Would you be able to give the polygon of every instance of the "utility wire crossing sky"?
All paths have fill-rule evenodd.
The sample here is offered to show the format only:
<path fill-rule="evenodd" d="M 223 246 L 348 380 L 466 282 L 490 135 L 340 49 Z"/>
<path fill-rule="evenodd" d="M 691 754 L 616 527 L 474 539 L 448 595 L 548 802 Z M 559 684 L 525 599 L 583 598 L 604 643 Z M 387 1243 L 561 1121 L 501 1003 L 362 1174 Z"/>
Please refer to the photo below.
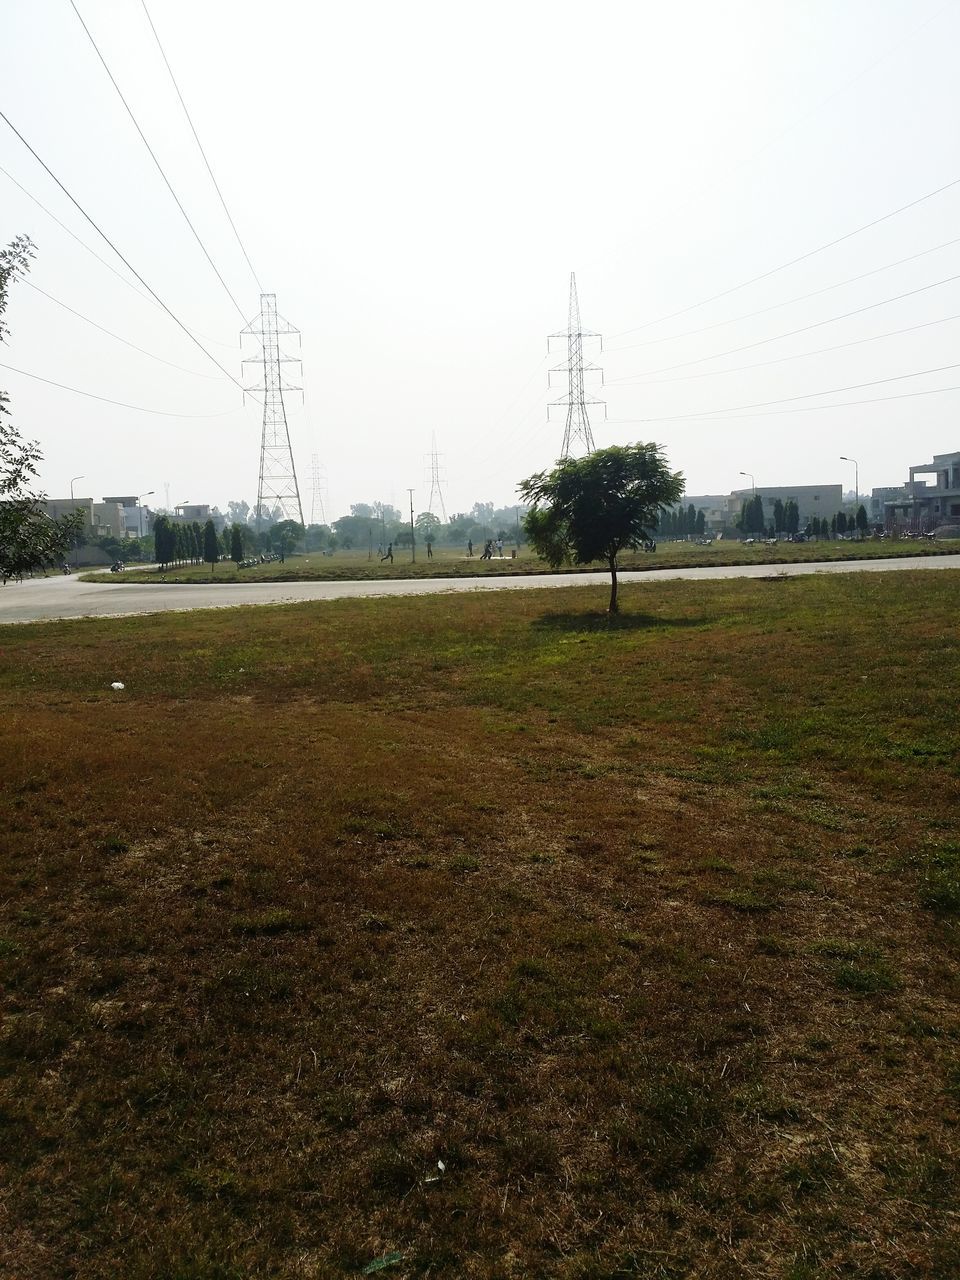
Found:
<path fill-rule="evenodd" d="M 668 6 L 599 2 L 571 51 L 572 4 L 492 3 L 480 13 L 442 4 L 339 6 L 279 1 L 266 28 L 254 4 L 166 0 L 39 0 L 7 14 L 5 81 L 0 104 L 0 241 L 27 232 L 38 246 L 32 273 L 12 294 L 2 376 L 20 430 L 44 448 L 43 486 L 60 497 L 79 471 L 92 495 L 170 488 L 211 504 L 256 496 L 262 409 L 241 396 L 239 332 L 258 313 L 264 290 L 303 332 L 304 402 L 286 405 L 302 490 L 315 453 L 329 479 L 328 519 L 363 500 L 427 507 L 423 460 L 435 447 L 445 458 L 447 510 L 513 499 L 517 481 L 560 456 L 564 421 L 548 417 L 546 335 L 564 326 L 570 272 L 575 270 L 584 328 L 611 335 L 603 354 L 609 421 L 590 419 L 596 445 L 655 438 L 695 493 L 730 491 L 748 469 L 760 485 L 850 482 L 841 454 L 859 458 L 861 489 L 904 481 L 907 467 L 959 446 L 956 327 L 960 309 L 960 145 L 954 52 L 960 40 L 960 4 L 935 0 L 744 0 L 723 6 L 692 0 Z M 572 76 L 579 87 L 576 112 L 557 111 Z M 769 358 L 745 364 L 737 355 L 770 347 Z M 831 340 L 812 349 L 804 335 L 822 328 Z"/>

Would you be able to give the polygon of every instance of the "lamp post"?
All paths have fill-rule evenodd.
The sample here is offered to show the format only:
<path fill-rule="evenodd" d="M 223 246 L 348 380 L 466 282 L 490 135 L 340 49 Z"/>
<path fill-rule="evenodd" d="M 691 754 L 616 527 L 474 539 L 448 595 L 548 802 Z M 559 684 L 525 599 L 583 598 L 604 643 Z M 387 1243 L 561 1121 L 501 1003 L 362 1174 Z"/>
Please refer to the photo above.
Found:
<path fill-rule="evenodd" d="M 853 458 L 841 455 L 840 460 L 849 462 L 853 464 L 855 468 L 855 515 L 856 510 L 859 506 L 859 491 L 858 468 L 858 462 Z"/>
<path fill-rule="evenodd" d="M 151 496 L 156 492 L 154 491 L 148 491 L 148 492 L 138 496 L 137 500 L 138 512 L 138 537 L 142 539 L 143 535 L 142 518 L 142 497 Z"/>
<path fill-rule="evenodd" d="M 414 516 L 413 497 L 414 489 L 410 488 L 408 491 L 410 499 L 410 517 L 411 537 L 412 563 L 415 563 L 415 533 Z"/>
<path fill-rule="evenodd" d="M 750 473 L 744 471 L 740 471 L 739 474 L 746 477 L 750 478 L 752 486 L 753 496 L 755 499 L 756 495 L 756 487 L 754 475 Z"/>
<path fill-rule="evenodd" d="M 82 475 L 74 476 L 70 481 L 70 492 L 71 502 L 74 502 L 74 489 L 73 487 L 76 480 L 86 477 Z M 79 544 L 75 544 L 75 568 L 79 568 Z"/>

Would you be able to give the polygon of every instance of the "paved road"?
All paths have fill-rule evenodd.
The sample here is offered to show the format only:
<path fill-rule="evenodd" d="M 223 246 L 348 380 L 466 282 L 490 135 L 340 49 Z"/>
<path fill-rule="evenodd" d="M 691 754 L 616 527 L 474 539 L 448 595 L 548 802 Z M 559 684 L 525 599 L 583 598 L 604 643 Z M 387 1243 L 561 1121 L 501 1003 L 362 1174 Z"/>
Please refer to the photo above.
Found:
<path fill-rule="evenodd" d="M 200 584 L 187 585 L 88 583 L 66 575 L 8 584 L 0 589 L 0 624 L 92 616 L 111 617 L 200 608 L 452 592 L 594 585 L 602 595 L 608 580 L 606 575 L 561 574 L 400 580 L 226 584 L 219 586 Z M 944 556 L 718 567 L 622 572 L 619 576 L 622 584 L 644 583 L 653 585 L 666 579 L 707 580 L 729 578 L 766 578 L 798 574 L 960 569 L 960 554 Z"/>

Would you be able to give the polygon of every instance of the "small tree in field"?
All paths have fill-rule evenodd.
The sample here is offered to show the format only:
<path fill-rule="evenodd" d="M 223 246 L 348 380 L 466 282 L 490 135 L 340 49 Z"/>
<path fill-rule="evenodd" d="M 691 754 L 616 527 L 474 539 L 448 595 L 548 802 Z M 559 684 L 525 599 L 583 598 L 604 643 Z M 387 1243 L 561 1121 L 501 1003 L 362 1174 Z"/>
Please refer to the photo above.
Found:
<path fill-rule="evenodd" d="M 659 446 L 652 442 L 600 449 L 581 459 L 565 458 L 552 471 L 535 474 L 518 485 L 523 499 L 533 505 L 523 522 L 532 547 L 556 569 L 564 562 L 581 564 L 605 559 L 611 572 L 610 613 L 617 613 L 617 556 L 624 548 L 636 549 L 649 541 L 663 507 L 678 504 L 684 489 L 683 475 L 671 472 Z"/>
<path fill-rule="evenodd" d="M 855 526 L 862 540 L 868 528 L 868 518 L 866 510 L 862 503 L 858 507 L 855 518 Z"/>
<path fill-rule="evenodd" d="M 211 564 L 212 575 L 215 573 L 215 565 L 220 556 L 220 544 L 215 525 L 212 519 L 208 519 L 203 528 L 203 559 Z"/>
<path fill-rule="evenodd" d="M 238 565 L 244 557 L 242 528 L 239 524 L 234 523 L 231 530 L 230 541 L 230 555 L 232 560 Z"/>

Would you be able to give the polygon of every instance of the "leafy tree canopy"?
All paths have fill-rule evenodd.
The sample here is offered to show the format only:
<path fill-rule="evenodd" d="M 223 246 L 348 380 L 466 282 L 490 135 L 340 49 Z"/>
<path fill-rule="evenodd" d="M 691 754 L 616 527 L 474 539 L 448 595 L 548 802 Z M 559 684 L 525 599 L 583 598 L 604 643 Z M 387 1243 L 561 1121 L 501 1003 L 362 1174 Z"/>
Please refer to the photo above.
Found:
<path fill-rule="evenodd" d="M 0 575 L 4 583 L 11 577 L 49 567 L 63 560 L 83 530 L 83 517 L 76 514 L 53 521 L 43 509 L 41 493 L 32 492 L 31 485 L 38 472 L 37 467 L 42 456 L 36 442 L 24 442 L 9 419 L 8 396 L 0 390 Z M 19 236 L 8 246 L 0 249 L 0 343 L 6 340 L 9 330 L 3 319 L 8 303 L 10 284 L 28 271 L 34 248 L 27 236 Z"/>
<path fill-rule="evenodd" d="M 555 569 L 565 562 L 583 564 L 605 559 L 611 571 L 610 613 L 618 611 L 616 559 L 621 550 L 637 548 L 650 541 L 662 508 L 679 503 L 684 487 L 683 475 L 670 471 L 661 447 L 652 442 L 599 449 L 583 459 L 562 459 L 552 471 L 535 474 L 518 485 L 523 498 L 534 505 L 523 521 L 531 544 Z"/>

